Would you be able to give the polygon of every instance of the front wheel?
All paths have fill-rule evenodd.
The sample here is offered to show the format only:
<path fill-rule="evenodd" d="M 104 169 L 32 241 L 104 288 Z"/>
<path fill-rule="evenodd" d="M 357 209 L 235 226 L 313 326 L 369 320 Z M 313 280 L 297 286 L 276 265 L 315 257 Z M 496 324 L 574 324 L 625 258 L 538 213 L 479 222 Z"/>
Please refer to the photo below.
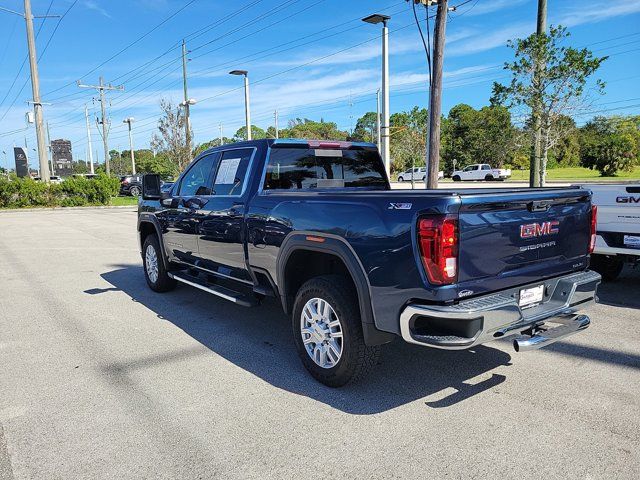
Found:
<path fill-rule="evenodd" d="M 158 239 L 155 235 L 148 235 L 145 240 L 143 246 L 143 264 L 145 276 L 147 283 L 151 289 L 157 292 L 166 292 L 175 288 L 176 282 L 173 278 L 169 277 L 163 261 L 160 247 Z"/>
<path fill-rule="evenodd" d="M 457 175 L 456 175 L 452 177 L 452 180 L 455 182 L 461 181 L 461 177 Z"/>
<path fill-rule="evenodd" d="M 140 187 L 136 186 L 132 186 L 131 188 L 130 186 L 129 194 L 134 197 L 136 197 L 140 196 L 141 192 L 141 191 Z"/>
<path fill-rule="evenodd" d="M 316 380 L 330 387 L 339 387 L 365 376 L 378 361 L 380 346 L 367 346 L 364 341 L 356 292 L 351 284 L 343 276 L 327 275 L 314 278 L 304 283 L 297 293 L 292 315 L 292 329 L 298 354 L 305 368 Z"/>
<path fill-rule="evenodd" d="M 401 175 L 399 178 L 398 176 L 398 182 L 402 183 L 403 181 L 404 183 L 404 179 Z"/>

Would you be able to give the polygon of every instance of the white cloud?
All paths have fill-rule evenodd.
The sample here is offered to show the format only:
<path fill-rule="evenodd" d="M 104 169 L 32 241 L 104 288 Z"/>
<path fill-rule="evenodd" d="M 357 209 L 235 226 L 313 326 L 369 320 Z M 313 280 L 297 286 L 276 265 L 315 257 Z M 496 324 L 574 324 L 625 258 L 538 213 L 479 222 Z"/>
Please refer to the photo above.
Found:
<path fill-rule="evenodd" d="M 91 0 L 85 0 L 84 5 L 87 9 L 93 10 L 97 12 L 101 15 L 107 18 L 111 19 L 112 17 L 108 12 L 95 1 Z"/>
<path fill-rule="evenodd" d="M 640 12 L 640 0 L 618 0 L 615 2 L 608 2 L 604 3 L 596 2 L 580 2 L 580 6 L 574 6 L 566 9 L 554 22 L 568 27 L 600 22 L 615 17 L 632 14 Z"/>

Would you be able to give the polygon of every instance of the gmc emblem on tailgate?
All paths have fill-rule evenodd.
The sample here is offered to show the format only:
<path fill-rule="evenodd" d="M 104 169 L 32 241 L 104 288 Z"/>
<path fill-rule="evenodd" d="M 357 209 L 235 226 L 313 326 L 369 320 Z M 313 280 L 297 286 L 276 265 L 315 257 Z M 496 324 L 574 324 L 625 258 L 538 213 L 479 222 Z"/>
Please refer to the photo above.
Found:
<path fill-rule="evenodd" d="M 548 222 L 538 223 L 524 224 L 520 226 L 520 237 L 524 239 L 539 237 L 554 234 L 559 233 L 559 221 L 546 221 Z"/>
<path fill-rule="evenodd" d="M 625 203 L 625 204 L 629 203 L 633 203 L 637 204 L 640 203 L 640 195 L 639 197 L 629 196 L 618 196 L 616 199 L 616 203 Z"/>

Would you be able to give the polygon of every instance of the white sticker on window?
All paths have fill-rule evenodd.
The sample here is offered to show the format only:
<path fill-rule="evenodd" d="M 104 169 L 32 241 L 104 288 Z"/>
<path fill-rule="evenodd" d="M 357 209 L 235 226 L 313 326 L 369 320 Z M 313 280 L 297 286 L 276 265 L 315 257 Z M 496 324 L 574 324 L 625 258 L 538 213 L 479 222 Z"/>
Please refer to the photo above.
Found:
<path fill-rule="evenodd" d="M 215 182 L 216 185 L 233 184 L 235 183 L 236 176 L 239 165 L 241 161 L 241 158 L 236 158 L 232 159 L 226 159 L 222 160 L 220 164 Z"/>

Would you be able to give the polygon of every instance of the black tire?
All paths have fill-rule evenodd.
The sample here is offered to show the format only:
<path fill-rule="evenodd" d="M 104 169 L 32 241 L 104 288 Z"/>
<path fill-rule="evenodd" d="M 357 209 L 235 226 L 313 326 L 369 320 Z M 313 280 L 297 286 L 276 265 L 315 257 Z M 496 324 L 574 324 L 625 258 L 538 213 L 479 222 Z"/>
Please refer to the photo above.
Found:
<path fill-rule="evenodd" d="M 491 175 L 486 175 L 485 177 L 485 181 L 493 181 L 495 180 L 493 176 Z"/>
<path fill-rule="evenodd" d="M 404 180 L 405 179 L 401 176 L 398 177 L 398 182 L 402 183 Z"/>
<path fill-rule="evenodd" d="M 147 236 L 144 242 L 142 251 L 143 263 L 143 269 L 148 286 L 155 292 L 165 292 L 175 289 L 177 281 L 168 276 L 162 257 L 161 249 L 156 235 L 152 234 Z M 157 260 L 157 277 L 154 281 L 150 276 L 147 255 L 148 249 L 153 249 Z"/>
<path fill-rule="evenodd" d="M 591 269 L 599 273 L 602 277 L 604 281 L 612 281 L 616 280 L 623 270 L 624 262 L 619 256 L 597 255 L 592 255 L 590 265 Z"/>
<path fill-rule="evenodd" d="M 135 185 L 133 186 L 131 186 L 129 190 L 129 194 L 134 197 L 136 197 L 140 196 L 141 192 L 141 188 Z"/>
<path fill-rule="evenodd" d="M 426 177 L 427 176 L 423 176 L 421 180 L 423 183 L 425 181 Z"/>
<path fill-rule="evenodd" d="M 380 351 L 380 346 L 367 346 L 364 341 L 357 297 L 352 285 L 343 276 L 335 275 L 327 275 L 314 278 L 304 283 L 297 293 L 292 314 L 292 329 L 295 343 L 298 354 L 305 368 L 318 381 L 330 387 L 340 387 L 360 379 L 366 375 L 377 363 Z M 303 309 L 307 302 L 314 298 L 319 298 L 326 301 L 334 310 L 339 321 L 342 333 L 342 354 L 336 364 L 330 368 L 323 368 L 313 360 L 304 345 L 301 330 L 301 321 Z"/>
<path fill-rule="evenodd" d="M 452 177 L 452 180 L 455 182 L 461 181 L 461 177 L 457 175 L 456 175 Z"/>

